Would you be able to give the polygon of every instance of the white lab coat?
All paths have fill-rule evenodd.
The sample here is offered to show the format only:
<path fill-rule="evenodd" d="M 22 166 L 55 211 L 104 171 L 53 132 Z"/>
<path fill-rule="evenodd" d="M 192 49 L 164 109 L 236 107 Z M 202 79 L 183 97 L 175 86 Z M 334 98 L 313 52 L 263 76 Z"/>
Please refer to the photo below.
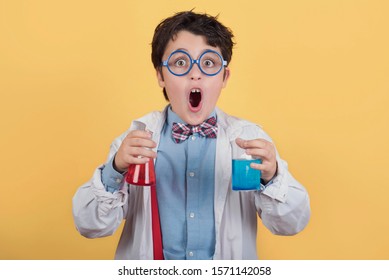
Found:
<path fill-rule="evenodd" d="M 230 116 L 216 108 L 218 124 L 218 131 L 216 148 L 214 209 L 216 241 L 214 259 L 257 259 L 256 245 L 257 227 L 257 213 L 261 218 L 262 222 L 272 233 L 280 235 L 293 235 L 304 229 L 310 219 L 310 209 L 309 196 L 303 186 L 292 177 L 288 170 L 287 163 L 281 159 L 277 152 L 278 171 L 273 181 L 262 193 L 253 191 L 243 192 L 231 191 L 231 149 L 230 142 L 238 137 L 245 139 L 254 139 L 261 138 L 271 141 L 270 137 L 258 126 L 247 121 Z M 84 237 L 93 238 L 112 235 L 124 219 L 126 220 L 115 256 L 116 259 L 153 259 L 153 250 L 151 228 L 150 188 L 129 185 L 125 182 L 118 192 L 112 193 L 106 191 L 101 179 L 102 165 L 95 170 L 92 179 L 80 187 L 73 198 L 73 215 L 77 229 Z M 145 123 L 147 128 L 153 132 L 153 139 L 158 145 L 161 131 L 166 119 L 166 109 L 162 112 L 153 112 L 137 120 Z M 123 139 L 133 127 L 112 142 L 108 159 L 116 153 Z"/>

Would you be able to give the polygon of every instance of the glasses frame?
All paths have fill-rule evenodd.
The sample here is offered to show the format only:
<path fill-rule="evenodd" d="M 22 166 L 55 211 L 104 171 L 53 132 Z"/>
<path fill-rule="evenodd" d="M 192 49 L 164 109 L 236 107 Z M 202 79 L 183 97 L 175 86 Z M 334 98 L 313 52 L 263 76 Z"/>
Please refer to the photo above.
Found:
<path fill-rule="evenodd" d="M 183 50 L 176 50 L 171 53 L 167 59 L 168 60 L 162 61 L 161 65 L 167 67 L 168 71 L 174 75 L 177 76 L 183 76 L 189 73 L 193 67 L 194 64 L 197 64 L 200 71 L 204 74 L 208 76 L 214 76 L 218 74 L 223 68 L 227 66 L 227 61 L 223 59 L 222 55 L 219 53 L 213 50 L 206 50 L 202 53 L 198 59 L 192 59 L 191 55 L 187 52 Z M 168 62 L 172 56 L 177 53 L 182 53 L 186 55 L 190 58 L 190 65 L 188 69 L 185 73 L 179 74 L 174 73 L 170 68 L 168 64 Z M 200 62 L 203 56 L 207 54 L 208 53 L 213 53 L 217 54 L 220 58 L 222 62 L 222 65 L 218 71 L 212 74 L 206 73 L 202 68 L 200 64 Z"/>

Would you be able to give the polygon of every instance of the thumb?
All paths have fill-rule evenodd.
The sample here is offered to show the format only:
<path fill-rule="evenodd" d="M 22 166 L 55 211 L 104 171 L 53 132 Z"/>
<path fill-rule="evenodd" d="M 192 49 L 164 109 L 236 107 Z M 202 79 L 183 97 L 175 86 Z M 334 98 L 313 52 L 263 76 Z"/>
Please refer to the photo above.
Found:
<path fill-rule="evenodd" d="M 237 138 L 235 141 L 236 143 L 239 147 L 244 149 L 245 147 L 245 143 L 246 141 L 241 138 Z"/>

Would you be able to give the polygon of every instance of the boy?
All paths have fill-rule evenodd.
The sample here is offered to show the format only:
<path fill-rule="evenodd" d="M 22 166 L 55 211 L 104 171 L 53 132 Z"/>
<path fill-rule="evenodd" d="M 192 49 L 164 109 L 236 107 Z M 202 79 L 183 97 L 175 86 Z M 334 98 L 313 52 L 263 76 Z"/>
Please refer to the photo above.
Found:
<path fill-rule="evenodd" d="M 276 235 L 295 235 L 307 225 L 310 215 L 309 197 L 303 186 L 294 179 L 288 171 L 286 162 L 280 159 L 270 138 L 260 127 L 247 121 L 230 116 L 215 107 L 221 91 L 226 85 L 230 75 L 228 64 L 231 60 L 233 43 L 231 31 L 210 15 L 191 12 L 180 12 L 161 22 L 156 28 L 152 44 L 152 60 L 157 73 L 158 84 L 163 88 L 164 96 L 170 103 L 163 112 L 153 112 L 139 119 L 147 127 L 147 131 L 138 130 L 134 125 L 112 143 L 107 162 L 98 168 L 89 182 L 80 187 L 73 199 L 73 214 L 79 233 L 90 238 L 112 235 L 124 218 L 126 221 L 116 253 L 115 259 L 153 259 L 156 250 L 153 246 L 151 209 L 152 187 L 141 187 L 128 184 L 125 179 L 127 169 L 134 164 L 144 164 L 150 160 L 155 160 L 156 186 L 164 259 L 256 259 L 257 214 L 261 217 L 263 224 Z M 251 168 L 261 170 L 261 190 L 246 192 L 231 191 L 231 141 L 245 149 L 247 154 L 262 159 L 262 164 L 252 164 Z"/>

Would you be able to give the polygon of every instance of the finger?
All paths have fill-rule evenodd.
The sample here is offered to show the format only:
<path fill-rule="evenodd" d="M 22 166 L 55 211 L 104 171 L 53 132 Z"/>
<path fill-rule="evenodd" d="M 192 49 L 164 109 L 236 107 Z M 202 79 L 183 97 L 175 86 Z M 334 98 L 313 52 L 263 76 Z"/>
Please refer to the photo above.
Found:
<path fill-rule="evenodd" d="M 257 169 L 263 171 L 271 171 L 269 170 L 273 169 L 273 165 L 272 164 L 267 162 L 265 164 L 264 162 L 258 163 L 252 162 L 251 164 L 250 162 L 250 167 L 254 168 L 252 169 Z"/>
<path fill-rule="evenodd" d="M 157 154 L 157 153 L 151 150 L 143 148 L 144 147 L 130 147 L 128 150 L 128 154 L 134 157 L 143 157 L 152 158 L 156 158 Z"/>
<path fill-rule="evenodd" d="M 142 147 L 149 148 L 151 149 L 156 147 L 156 143 L 153 140 L 141 138 L 128 138 L 126 141 L 126 145 L 133 147 Z"/>
<path fill-rule="evenodd" d="M 132 164 L 143 164 L 148 162 L 156 157 L 156 153 L 152 151 L 147 151 L 146 149 L 146 152 L 140 150 L 136 150 L 139 148 L 133 148 L 132 150 L 131 148 L 131 153 L 126 153 L 121 159 L 118 157 L 116 162 L 118 167 L 124 169 L 124 167 L 129 165 Z M 121 163 L 124 161 L 126 164 Z"/>
<path fill-rule="evenodd" d="M 250 167 L 254 169 L 263 171 L 266 170 L 266 165 L 261 163 L 260 164 L 258 163 L 250 163 Z"/>
<path fill-rule="evenodd" d="M 274 159 L 275 158 L 275 154 L 274 150 L 262 149 L 246 149 L 246 154 L 253 156 L 255 158 L 261 158 L 261 159 L 270 161 Z"/>
<path fill-rule="evenodd" d="M 144 164 L 148 162 L 153 159 L 146 157 L 135 157 L 131 156 L 131 158 L 129 160 L 130 163 L 133 164 Z"/>
<path fill-rule="evenodd" d="M 253 169 L 261 171 L 262 174 L 261 174 L 263 178 L 273 177 L 274 171 L 275 173 L 274 168 L 267 164 L 263 164 L 251 163 L 250 166 Z"/>
<path fill-rule="evenodd" d="M 245 140 L 237 137 L 236 142 L 240 147 L 245 149 L 254 148 L 261 148 L 263 149 L 273 147 L 273 144 L 270 142 L 264 139 L 259 138 L 257 139 L 249 140 Z"/>
<path fill-rule="evenodd" d="M 250 166 L 251 168 L 262 171 L 261 172 L 261 177 L 266 181 L 268 181 L 272 179 L 276 174 L 277 170 L 277 165 L 273 166 L 268 164 L 263 164 L 251 163 Z"/>
<path fill-rule="evenodd" d="M 139 130 L 134 130 L 130 131 L 126 137 L 129 138 L 138 138 L 151 139 L 152 137 L 151 133 L 147 131 Z"/>
<path fill-rule="evenodd" d="M 237 138 L 235 141 L 236 143 L 239 147 L 244 149 L 245 147 L 245 141 L 247 141 L 241 138 Z"/>
<path fill-rule="evenodd" d="M 149 132 L 145 131 L 138 130 L 134 130 L 129 132 L 129 133 L 123 141 L 126 145 L 140 147 L 154 148 L 156 147 L 156 143 L 151 139 L 151 135 Z"/>

